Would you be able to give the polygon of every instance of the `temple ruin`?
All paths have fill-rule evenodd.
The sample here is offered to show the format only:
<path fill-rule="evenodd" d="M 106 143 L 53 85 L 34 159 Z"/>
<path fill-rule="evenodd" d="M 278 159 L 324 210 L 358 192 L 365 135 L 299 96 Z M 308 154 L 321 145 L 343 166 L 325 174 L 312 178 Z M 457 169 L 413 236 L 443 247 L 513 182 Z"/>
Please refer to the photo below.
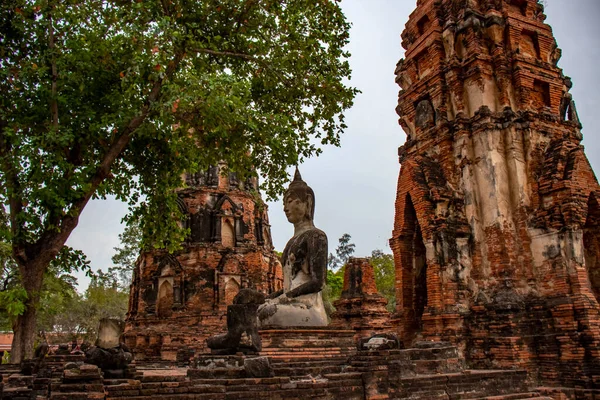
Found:
<path fill-rule="evenodd" d="M 227 308 L 241 288 L 251 288 L 268 293 L 279 290 L 282 285 L 282 273 L 281 266 L 273 250 L 267 207 L 259 197 L 256 177 L 241 181 L 236 174 L 225 170 L 227 166 L 223 163 L 198 173 L 184 175 L 186 186 L 178 191 L 178 203 L 185 218 L 180 223 L 191 231 L 181 251 L 172 255 L 158 249 L 141 253 L 135 267 L 125 334 L 125 341 L 137 360 L 187 360 L 196 353 L 207 352 L 206 340 L 209 336 L 225 331 L 225 318 Z"/>
<path fill-rule="evenodd" d="M 600 292 L 598 183 L 581 146 L 581 127 L 570 91 L 572 84 L 557 65 L 561 53 L 545 20 L 543 6 L 535 0 L 419 0 L 401 37 L 406 57 L 397 64 L 396 81 L 401 88 L 397 112 L 408 141 L 398 150 L 401 168 L 398 182 L 394 230 L 390 243 L 395 256 L 397 309 L 395 322 L 403 340 L 446 340 L 458 345 L 470 366 L 488 368 L 525 368 L 541 382 L 571 386 L 591 387 L 600 383 Z"/>

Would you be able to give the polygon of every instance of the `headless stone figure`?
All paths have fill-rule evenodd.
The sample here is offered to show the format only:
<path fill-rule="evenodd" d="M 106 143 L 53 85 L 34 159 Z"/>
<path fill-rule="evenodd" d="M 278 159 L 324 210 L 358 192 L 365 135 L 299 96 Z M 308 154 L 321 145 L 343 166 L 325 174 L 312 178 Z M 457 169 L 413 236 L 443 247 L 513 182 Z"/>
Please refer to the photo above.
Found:
<path fill-rule="evenodd" d="M 284 250 L 282 258 L 284 283 L 283 289 L 270 295 L 268 300 L 258 308 L 259 325 L 263 327 L 270 326 L 282 327 L 317 326 L 326 326 L 328 322 L 322 297 L 322 290 L 326 281 L 326 273 L 328 245 L 325 233 L 315 227 L 313 221 L 315 198 L 313 190 L 303 181 L 297 168 L 294 179 L 284 194 L 284 211 L 289 222 L 294 223 L 294 235 L 288 242 Z"/>

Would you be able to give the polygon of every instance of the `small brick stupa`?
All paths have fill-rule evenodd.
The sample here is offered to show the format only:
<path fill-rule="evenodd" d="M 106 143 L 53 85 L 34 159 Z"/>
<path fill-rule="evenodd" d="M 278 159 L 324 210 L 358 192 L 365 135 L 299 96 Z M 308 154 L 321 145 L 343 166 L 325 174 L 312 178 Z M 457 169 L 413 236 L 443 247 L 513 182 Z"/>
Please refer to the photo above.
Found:
<path fill-rule="evenodd" d="M 408 345 L 416 338 L 456 342 L 472 368 L 526 368 L 537 382 L 583 388 L 600 388 L 600 188 L 583 150 L 581 127 L 570 90 L 572 83 L 557 65 L 561 54 L 545 18 L 543 5 L 536 0 L 419 0 L 401 37 L 406 57 L 397 64 L 396 80 L 401 88 L 397 110 L 408 141 L 399 149 L 401 168 L 398 182 L 393 235 L 390 241 L 396 263 L 396 322 L 401 339 Z"/>
<path fill-rule="evenodd" d="M 182 251 L 171 255 L 161 251 L 149 251 L 141 254 L 136 264 L 131 289 L 125 336 L 126 343 L 132 351 L 136 360 L 172 360 L 187 361 L 195 354 L 208 351 L 205 339 L 226 330 L 225 318 L 227 308 L 241 288 L 253 288 L 267 294 L 279 290 L 282 286 L 282 273 L 281 266 L 273 250 L 266 206 L 259 197 L 257 181 L 253 178 L 242 183 L 234 173 L 223 173 L 226 166 L 222 164 L 205 172 L 185 176 L 186 187 L 178 191 L 180 208 L 183 214 L 187 216 L 182 222 L 191 232 Z"/>
<path fill-rule="evenodd" d="M 374 269 L 367 258 L 350 258 L 345 267 L 343 289 L 340 299 L 333 304 L 336 310 L 332 316 L 330 327 L 356 330 L 355 338 L 357 342 L 362 338 L 366 338 L 375 334 L 391 332 L 391 326 L 390 313 L 386 310 L 387 300 L 378 293 L 375 282 Z"/>

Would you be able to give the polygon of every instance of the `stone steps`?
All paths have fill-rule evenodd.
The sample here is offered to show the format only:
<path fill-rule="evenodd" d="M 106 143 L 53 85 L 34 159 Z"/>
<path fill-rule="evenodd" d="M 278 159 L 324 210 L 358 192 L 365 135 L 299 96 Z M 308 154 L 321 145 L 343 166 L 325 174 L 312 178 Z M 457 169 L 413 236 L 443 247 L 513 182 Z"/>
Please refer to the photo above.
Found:
<path fill-rule="evenodd" d="M 350 355 L 353 353 L 352 349 L 337 347 L 326 347 L 306 348 L 302 347 L 300 348 L 285 348 L 281 349 L 271 348 L 264 349 L 258 354 L 261 356 L 265 356 L 277 358 L 284 357 L 291 357 L 313 359 L 319 359 L 344 356 L 345 355 Z"/>
<path fill-rule="evenodd" d="M 460 359 L 456 348 L 451 346 L 443 347 L 380 351 L 362 351 L 351 357 L 349 371 L 357 371 L 364 372 L 375 369 L 375 370 L 388 369 L 398 376 L 405 377 L 412 377 L 422 375 L 427 375 L 453 373 L 463 371 L 464 365 Z"/>
<path fill-rule="evenodd" d="M 300 377 L 317 376 L 325 374 L 329 374 L 340 373 L 345 372 L 345 366 L 340 365 L 334 366 L 329 365 L 329 366 L 314 367 L 278 368 L 274 368 L 275 375 L 280 376 Z"/>
<path fill-rule="evenodd" d="M 330 358 L 325 360 L 306 358 L 294 358 L 290 361 L 286 361 L 280 358 L 271 360 L 271 364 L 275 367 L 281 366 L 290 367 L 303 367 L 309 365 L 321 366 L 343 364 L 349 364 L 349 357 L 340 357 L 338 358 Z"/>
<path fill-rule="evenodd" d="M 525 370 L 468 370 L 463 372 L 431 375 L 420 375 L 413 377 L 399 377 L 395 379 L 390 373 L 390 386 L 397 388 L 394 393 L 390 393 L 390 398 L 421 400 L 435 400 L 439 399 L 456 400 L 489 399 L 502 400 L 511 400 L 533 398 L 537 397 L 529 391 L 526 383 L 527 375 Z M 530 397 L 518 397 L 524 394 Z"/>
<path fill-rule="evenodd" d="M 14 387 L 10 388 L 4 387 L 2 394 L 2 400 L 27 399 L 31 398 L 32 389 L 25 387 Z"/>
<path fill-rule="evenodd" d="M 107 400 L 140 400 L 158 396 L 162 400 L 197 399 L 223 400 L 248 399 L 295 400 L 312 398 L 317 399 L 332 399 L 342 398 L 346 400 L 364 400 L 361 374 L 328 374 L 319 379 L 291 379 L 287 377 L 231 379 L 178 379 L 172 379 L 168 381 L 160 381 L 154 377 L 146 381 L 142 381 L 139 386 L 129 386 L 125 383 L 118 385 L 110 385 L 106 387 Z"/>
<path fill-rule="evenodd" d="M 345 372 L 357 372 L 355 371 L 350 371 L 349 357 L 339 357 L 323 360 L 321 359 L 317 360 L 308 358 L 298 358 L 300 359 L 290 358 L 289 360 L 281 359 L 271 359 L 271 363 L 276 376 L 288 376 L 292 377 L 309 376 L 315 376 L 327 374 L 333 374 Z"/>
<path fill-rule="evenodd" d="M 529 399 L 544 400 L 552 400 L 552 398 L 550 397 L 543 396 L 539 393 L 535 392 L 529 392 L 525 393 L 520 393 L 504 395 L 483 397 L 475 400 L 525 400 Z"/>

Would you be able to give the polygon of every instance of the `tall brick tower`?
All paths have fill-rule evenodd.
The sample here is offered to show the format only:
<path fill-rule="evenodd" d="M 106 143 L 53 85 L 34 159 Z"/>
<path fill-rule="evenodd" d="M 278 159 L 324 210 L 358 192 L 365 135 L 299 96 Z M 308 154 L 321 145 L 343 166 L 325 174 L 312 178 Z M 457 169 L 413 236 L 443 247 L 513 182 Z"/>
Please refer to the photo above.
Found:
<path fill-rule="evenodd" d="M 141 254 L 136 263 L 131 289 L 125 336 L 126 344 L 133 350 L 136 360 L 171 359 L 187 360 L 192 355 L 206 350 L 205 338 L 226 330 L 226 309 L 241 288 L 251 287 L 269 294 L 282 288 L 282 269 L 273 249 L 266 205 L 260 200 L 256 179 L 250 179 L 245 182 L 240 181 L 235 173 L 224 173 L 222 164 L 207 171 L 185 176 L 187 187 L 178 191 L 180 209 L 186 217 L 182 223 L 190 229 L 190 236 L 179 253 L 171 255 L 162 251 L 149 251 Z"/>
<path fill-rule="evenodd" d="M 398 183 L 393 236 L 390 241 L 395 256 L 397 305 L 395 323 L 406 344 L 415 339 L 448 340 L 457 343 L 472 367 L 526 367 L 537 381 L 592 388 L 600 386 L 600 188 L 581 146 L 581 128 L 570 92 L 571 82 L 557 65 L 560 53 L 549 26 L 545 24 L 544 7 L 536 0 L 419 0 L 401 37 L 406 57 L 397 64 L 396 81 L 401 87 L 397 111 L 408 141 L 399 149 L 401 168 Z"/>

